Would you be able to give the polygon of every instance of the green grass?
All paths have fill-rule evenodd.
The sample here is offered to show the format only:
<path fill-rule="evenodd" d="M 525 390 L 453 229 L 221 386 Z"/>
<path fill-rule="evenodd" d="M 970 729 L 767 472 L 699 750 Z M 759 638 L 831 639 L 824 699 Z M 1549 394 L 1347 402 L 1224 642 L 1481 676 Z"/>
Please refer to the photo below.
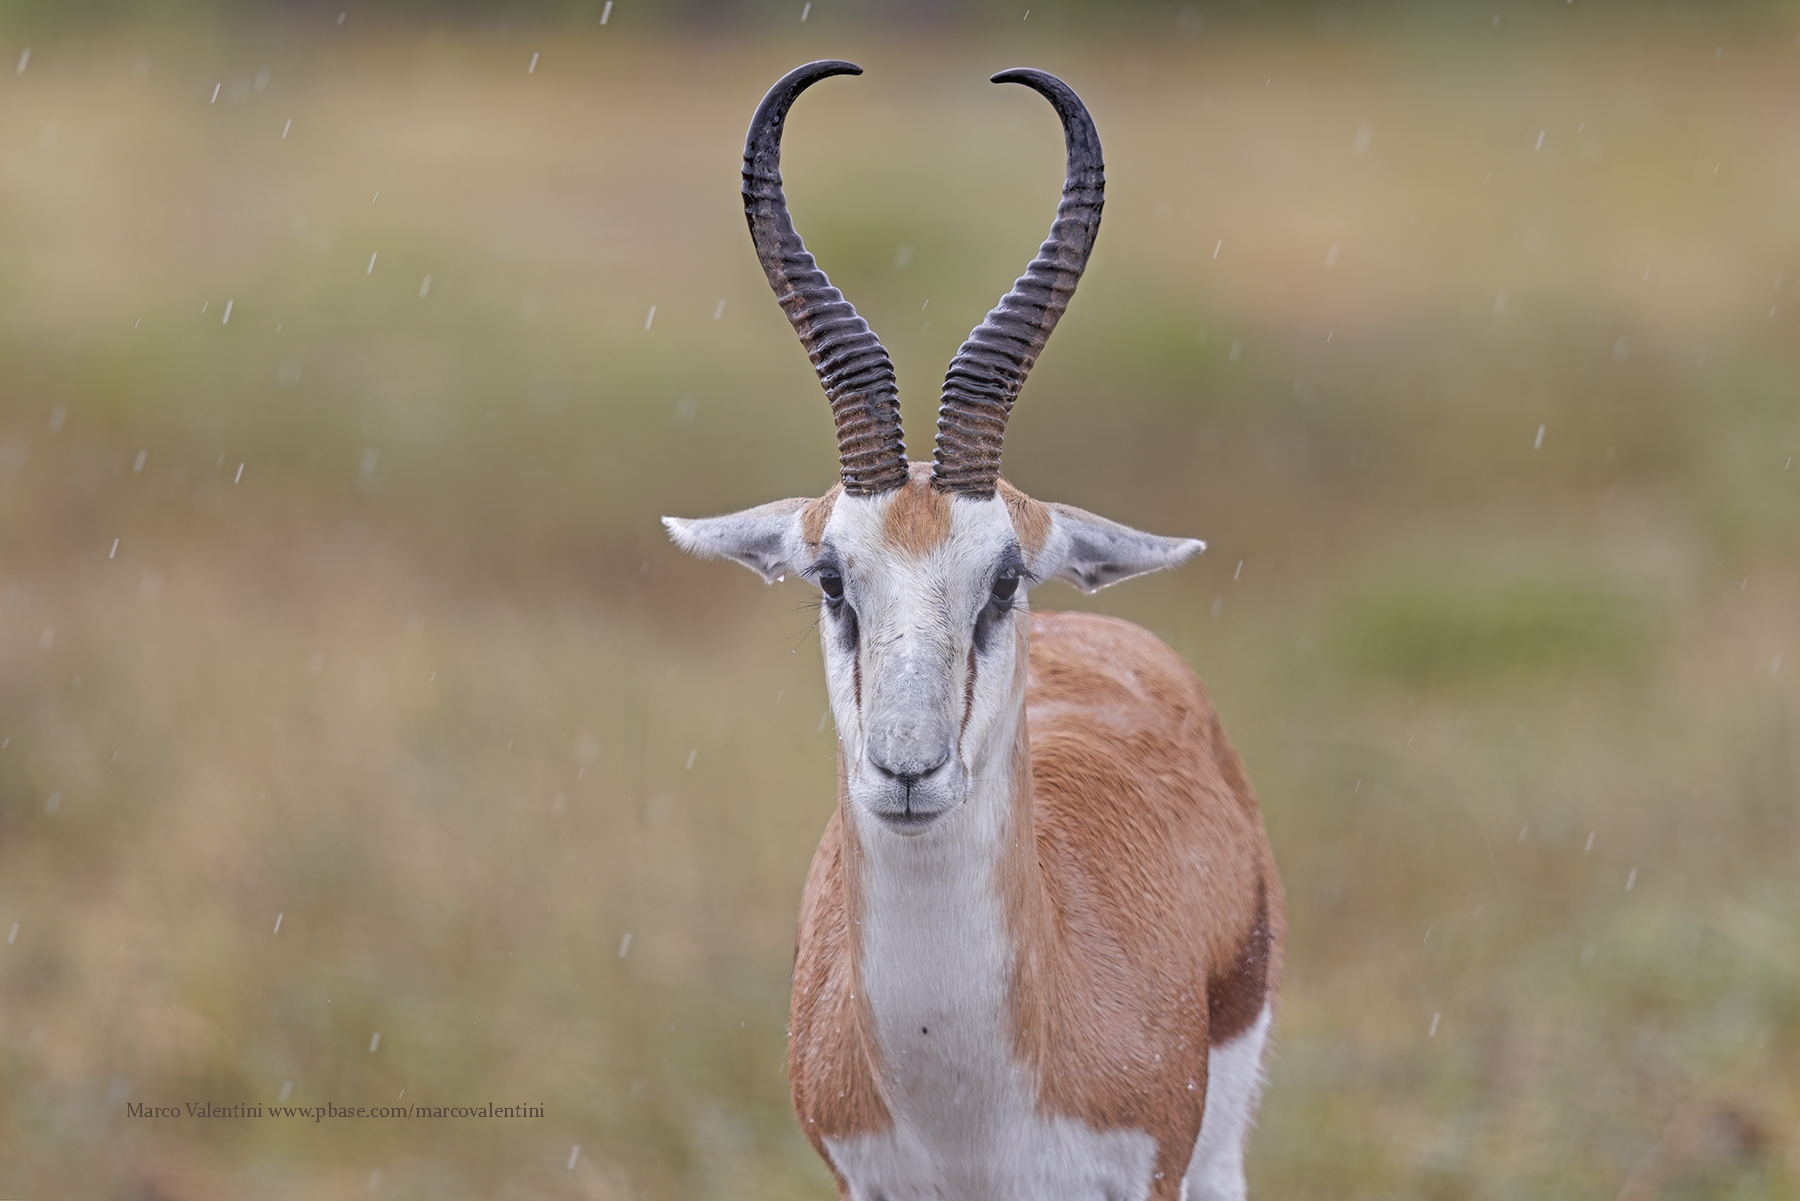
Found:
<path fill-rule="evenodd" d="M 1586 582 L 1555 580 L 1469 580 L 1452 568 L 1345 606 L 1342 653 L 1354 670 L 1412 685 L 1467 684 L 1492 687 L 1500 677 L 1516 673 L 1641 675 L 1654 647 L 1647 621 L 1628 597 Z"/>

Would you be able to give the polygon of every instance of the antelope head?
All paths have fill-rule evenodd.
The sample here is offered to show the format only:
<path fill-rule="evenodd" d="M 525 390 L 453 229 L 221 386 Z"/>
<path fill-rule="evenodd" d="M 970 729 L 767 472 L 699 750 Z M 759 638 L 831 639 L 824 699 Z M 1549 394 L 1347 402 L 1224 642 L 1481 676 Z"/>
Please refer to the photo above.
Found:
<path fill-rule="evenodd" d="M 675 544 L 694 555 L 734 559 L 773 582 L 790 574 L 812 582 L 822 594 L 821 637 L 848 798 L 879 827 L 898 835 L 921 835 L 965 807 L 973 783 L 1001 774 L 1022 733 L 1030 589 L 1058 577 L 1086 591 L 1180 563 L 1205 548 L 1202 541 L 1151 536 L 1072 507 L 1033 501 L 999 477 L 1005 423 L 1022 385 L 1074 291 L 1099 229 L 1104 183 L 1100 143 L 1087 109 L 1069 86 L 1041 70 L 1015 69 L 995 74 L 992 81 L 1022 83 L 1048 99 L 1062 120 L 1067 152 L 1066 180 L 1055 224 L 1026 272 L 961 346 L 945 377 L 932 464 L 907 464 L 894 368 L 885 348 L 807 252 L 789 216 L 779 173 L 780 138 L 790 106 L 806 87 L 829 76 L 861 73 L 851 62 L 820 61 L 795 69 L 771 88 L 751 120 L 744 157 L 743 194 L 751 236 L 770 283 L 820 377 L 836 421 L 841 482 L 822 497 L 784 500 L 715 519 L 663 519 Z"/>

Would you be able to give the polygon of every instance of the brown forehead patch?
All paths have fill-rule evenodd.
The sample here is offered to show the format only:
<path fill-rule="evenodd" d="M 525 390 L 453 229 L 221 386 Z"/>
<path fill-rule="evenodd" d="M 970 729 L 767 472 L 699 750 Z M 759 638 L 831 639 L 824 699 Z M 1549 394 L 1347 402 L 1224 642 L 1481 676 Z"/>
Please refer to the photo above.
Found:
<path fill-rule="evenodd" d="M 1002 479 L 997 481 L 997 491 L 1007 507 L 1016 535 L 1028 561 L 1036 558 L 1046 543 L 1051 526 L 1051 513 L 1048 506 L 1029 497 Z"/>
<path fill-rule="evenodd" d="M 825 529 L 837 499 L 844 489 L 841 481 L 821 497 L 808 501 L 801 509 L 801 528 L 803 539 L 809 551 L 816 554 Z"/>
<path fill-rule="evenodd" d="M 883 539 L 889 546 L 915 556 L 927 553 L 947 539 L 952 525 L 951 495 L 933 488 L 929 480 L 930 464 L 918 464 L 905 485 L 897 490 L 883 517 Z"/>

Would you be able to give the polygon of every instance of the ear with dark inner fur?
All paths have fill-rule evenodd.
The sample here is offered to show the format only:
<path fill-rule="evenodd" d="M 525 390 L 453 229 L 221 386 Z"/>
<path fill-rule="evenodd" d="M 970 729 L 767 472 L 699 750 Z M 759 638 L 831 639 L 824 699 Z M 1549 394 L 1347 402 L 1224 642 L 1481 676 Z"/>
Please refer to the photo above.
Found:
<path fill-rule="evenodd" d="M 1070 506 L 1051 503 L 1052 525 L 1044 547 L 1030 569 L 1039 579 L 1062 578 L 1089 594 L 1101 588 L 1138 575 L 1175 567 L 1206 548 L 1204 542 L 1193 539 L 1166 538 L 1145 533 Z"/>
<path fill-rule="evenodd" d="M 679 548 L 702 559 L 727 558 L 748 567 L 770 584 L 788 574 L 796 574 L 807 563 L 800 525 L 800 512 L 810 501 L 806 498 L 790 498 L 728 515 L 703 519 L 662 518 L 671 538 Z"/>

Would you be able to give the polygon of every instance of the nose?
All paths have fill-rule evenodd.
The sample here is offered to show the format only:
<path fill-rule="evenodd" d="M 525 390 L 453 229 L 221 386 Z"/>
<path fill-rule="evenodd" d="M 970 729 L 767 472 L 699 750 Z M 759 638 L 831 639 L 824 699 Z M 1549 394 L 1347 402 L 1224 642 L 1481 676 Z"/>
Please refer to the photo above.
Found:
<path fill-rule="evenodd" d="M 937 771 L 947 760 L 947 756 L 929 767 L 919 771 L 901 770 L 894 770 L 871 758 L 872 765 L 880 772 L 895 781 L 910 793 L 921 780 Z"/>
<path fill-rule="evenodd" d="M 868 749 L 868 761 L 878 772 L 900 784 L 909 792 L 922 780 L 938 771 L 948 762 L 952 751 L 947 739 L 939 739 L 912 722 L 884 723 L 872 732 Z"/>

